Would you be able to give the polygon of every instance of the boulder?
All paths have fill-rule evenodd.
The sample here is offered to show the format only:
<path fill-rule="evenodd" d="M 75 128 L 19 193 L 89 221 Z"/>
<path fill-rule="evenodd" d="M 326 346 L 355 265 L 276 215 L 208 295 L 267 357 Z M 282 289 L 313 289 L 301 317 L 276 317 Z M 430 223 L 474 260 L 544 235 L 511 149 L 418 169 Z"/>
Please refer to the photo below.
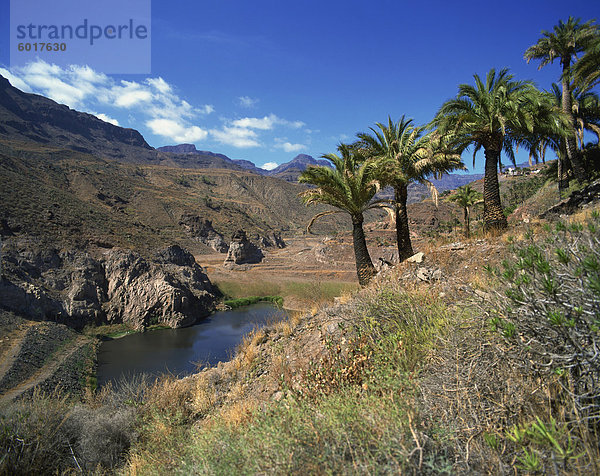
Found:
<path fill-rule="evenodd" d="M 233 234 L 228 253 L 228 254 L 223 264 L 227 267 L 243 264 L 253 264 L 261 262 L 264 257 L 263 251 L 249 240 L 248 239 L 245 230 L 239 230 Z"/>
<path fill-rule="evenodd" d="M 256 235 L 256 240 L 258 244 L 261 248 L 276 247 L 282 249 L 287 246 L 281 236 L 281 233 L 274 232 L 270 235 Z"/>
<path fill-rule="evenodd" d="M 287 245 L 283 239 L 281 235 L 281 233 L 277 232 L 273 233 L 273 241 L 276 247 L 281 249 L 286 248 Z"/>
<path fill-rule="evenodd" d="M 425 256 L 423 252 L 419 252 L 406 259 L 407 262 L 416 263 L 422 263 L 424 260 L 424 256 Z"/>
<path fill-rule="evenodd" d="M 258 244 L 261 248 L 273 247 L 274 245 L 273 243 L 268 236 L 260 235 L 256 235 L 256 239 Z"/>

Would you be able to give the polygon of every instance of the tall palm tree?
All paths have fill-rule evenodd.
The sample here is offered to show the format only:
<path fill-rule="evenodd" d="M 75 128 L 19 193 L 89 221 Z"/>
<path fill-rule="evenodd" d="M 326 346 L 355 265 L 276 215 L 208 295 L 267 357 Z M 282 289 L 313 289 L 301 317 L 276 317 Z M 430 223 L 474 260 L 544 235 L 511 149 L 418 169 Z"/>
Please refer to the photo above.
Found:
<path fill-rule="evenodd" d="M 590 91 L 584 92 L 576 87 L 572 92 L 572 110 L 575 126 L 577 140 L 576 145 L 578 152 L 584 148 L 584 131 L 592 132 L 600 141 L 600 99 L 597 94 Z M 563 190 L 567 184 L 565 178 L 566 172 L 567 150 L 565 133 L 560 134 L 560 130 L 565 128 L 560 126 L 557 130 L 540 131 L 537 135 L 530 136 L 524 139 L 524 143 L 530 151 L 529 161 L 532 166 L 532 158 L 537 161 L 541 158 L 545 163 L 545 152 L 548 147 L 555 152 L 558 159 L 558 179 L 559 191 Z M 543 93 L 548 108 L 552 108 L 556 110 L 562 110 L 562 90 L 557 84 L 553 83 L 550 91 Z M 563 117 L 563 122 L 568 125 L 568 120 Z"/>
<path fill-rule="evenodd" d="M 470 213 L 471 207 L 480 201 L 482 197 L 481 193 L 470 187 L 470 185 L 464 185 L 466 186 L 459 187 L 453 195 L 448 198 L 448 200 L 455 202 L 461 207 L 463 208 L 464 214 L 465 237 L 470 238 Z"/>
<path fill-rule="evenodd" d="M 432 122 L 442 134 L 453 133 L 459 152 L 474 144 L 473 163 L 478 151 L 483 147 L 485 155 L 484 198 L 484 223 L 486 229 L 502 229 L 508 227 L 501 204 L 498 179 L 498 168 L 503 150 L 514 163 L 514 154 L 513 145 L 521 143 L 527 145 L 524 138 L 536 134 L 536 122 L 541 123 L 542 116 L 553 129 L 558 126 L 549 120 L 558 120 L 548 108 L 542 109 L 542 95 L 530 81 L 515 81 L 506 68 L 497 73 L 493 69 L 488 72 L 484 83 L 478 75 L 474 75 L 475 86 L 461 83 L 457 97 L 443 104 Z"/>
<path fill-rule="evenodd" d="M 314 216 L 307 227 L 308 232 L 317 219 L 323 216 L 335 213 L 346 213 L 350 215 L 353 227 L 353 244 L 358 278 L 361 285 L 366 285 L 375 274 L 375 270 L 368 251 L 363 226 L 365 211 L 382 205 L 382 200 L 373 200 L 374 195 L 379 189 L 379 184 L 374 175 L 374 168 L 365 159 L 357 149 L 345 144 L 339 144 L 338 149 L 340 156 L 333 153 L 321 156 L 333 163 L 334 168 L 323 166 L 315 166 L 307 168 L 299 177 L 299 182 L 311 184 L 317 187 L 305 191 L 300 194 L 302 201 L 307 205 L 317 203 L 330 205 L 338 209 L 320 213 Z"/>
<path fill-rule="evenodd" d="M 582 24 L 580 19 L 576 19 L 570 16 L 566 22 L 560 21 L 554 27 L 552 32 L 542 30 L 542 36 L 537 43 L 529 47 L 525 52 L 524 56 L 528 63 L 533 59 L 540 60 L 539 70 L 558 59 L 562 68 L 562 108 L 569 120 L 570 135 L 566 140 L 566 148 L 567 156 L 572 165 L 575 176 L 580 183 L 585 179 L 585 171 L 579 154 L 576 147 L 575 130 L 575 123 L 572 111 L 572 63 L 577 54 L 584 52 L 599 34 L 593 20 Z"/>
<path fill-rule="evenodd" d="M 400 263 L 414 254 L 410 237 L 407 207 L 408 185 L 412 182 L 419 182 L 427 185 L 437 201 L 437 191 L 433 185 L 426 177 L 433 174 L 440 174 L 459 168 L 464 168 L 458 153 L 443 150 L 443 141 L 438 135 L 433 133 L 425 134 L 425 127 L 417 127 L 413 125 L 413 121 L 402 117 L 396 124 L 388 116 L 388 124 L 376 123 L 376 128 L 370 128 L 372 133 L 358 133 L 359 142 L 369 156 L 375 159 L 376 174 L 381 184 L 394 186 L 394 207 L 396 224 L 397 243 Z"/>

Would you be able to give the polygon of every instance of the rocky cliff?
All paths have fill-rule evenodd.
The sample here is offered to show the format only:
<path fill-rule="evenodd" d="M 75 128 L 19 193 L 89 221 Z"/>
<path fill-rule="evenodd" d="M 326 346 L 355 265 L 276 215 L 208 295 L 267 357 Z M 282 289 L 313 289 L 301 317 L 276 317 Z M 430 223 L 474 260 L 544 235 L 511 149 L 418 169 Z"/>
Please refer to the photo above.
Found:
<path fill-rule="evenodd" d="M 158 252 L 152 259 L 146 259 L 131 250 L 114 249 L 106 251 L 101 257 L 93 257 L 82 251 L 60 251 L 56 249 L 38 246 L 22 241 L 9 243 L 4 252 L 4 276 L 0 284 L 0 305 L 25 317 L 40 320 L 52 320 L 78 329 L 90 324 L 126 323 L 139 330 L 155 323 L 176 328 L 191 325 L 209 314 L 214 308 L 218 292 L 212 285 L 204 271 L 195 261 L 191 254 L 177 245 L 171 246 Z"/>

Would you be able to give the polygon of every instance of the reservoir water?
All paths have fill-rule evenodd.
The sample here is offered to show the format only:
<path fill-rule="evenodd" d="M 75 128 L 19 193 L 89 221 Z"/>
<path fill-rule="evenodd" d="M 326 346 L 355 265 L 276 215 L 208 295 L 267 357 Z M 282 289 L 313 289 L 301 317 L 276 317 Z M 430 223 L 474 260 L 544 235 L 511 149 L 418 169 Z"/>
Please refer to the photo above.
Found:
<path fill-rule="evenodd" d="M 218 312 L 196 325 L 187 328 L 158 330 L 130 335 L 101 343 L 98 353 L 98 385 L 101 386 L 109 382 L 117 383 L 122 378 L 144 373 L 153 376 L 168 373 L 180 376 L 198 371 L 199 366 L 211 365 L 230 359 L 236 347 L 248 332 L 269 322 L 281 320 L 286 313 L 269 303 L 259 303 L 254 305 L 227 311 Z"/>

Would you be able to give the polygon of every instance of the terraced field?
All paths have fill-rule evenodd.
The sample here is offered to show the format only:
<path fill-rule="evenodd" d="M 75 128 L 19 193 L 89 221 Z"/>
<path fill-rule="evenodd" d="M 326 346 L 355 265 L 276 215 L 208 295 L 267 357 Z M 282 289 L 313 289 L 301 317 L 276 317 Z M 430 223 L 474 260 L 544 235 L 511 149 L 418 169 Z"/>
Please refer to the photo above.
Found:
<path fill-rule="evenodd" d="M 93 339 L 77 333 L 65 326 L 51 322 L 42 322 L 30 321 L 2 312 L 2 323 L 6 322 L 13 323 L 2 327 L 0 355 L 0 407 L 19 397 L 32 393 L 35 387 L 49 392 L 57 388 L 76 393 L 80 393 L 86 384 L 85 374 L 91 364 L 96 343 Z"/>

